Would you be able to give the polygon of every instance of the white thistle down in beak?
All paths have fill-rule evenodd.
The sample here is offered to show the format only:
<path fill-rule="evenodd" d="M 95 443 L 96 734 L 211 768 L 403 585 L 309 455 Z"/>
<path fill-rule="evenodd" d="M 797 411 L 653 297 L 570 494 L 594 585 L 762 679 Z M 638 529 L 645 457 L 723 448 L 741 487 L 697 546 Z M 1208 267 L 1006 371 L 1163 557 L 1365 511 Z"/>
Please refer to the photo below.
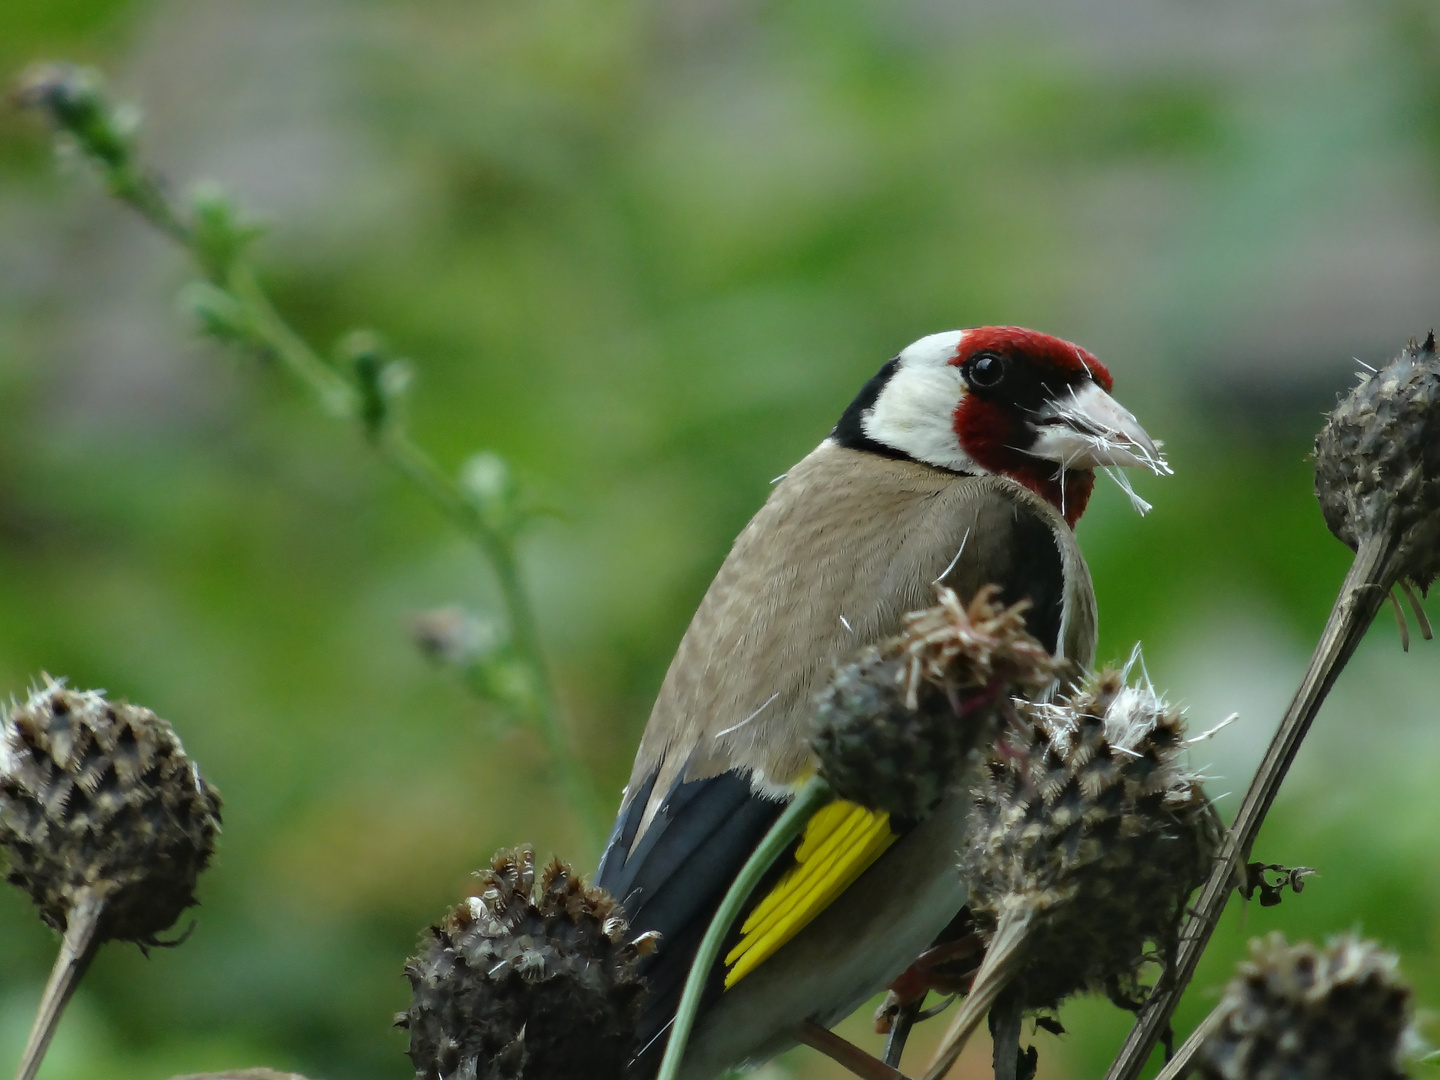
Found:
<path fill-rule="evenodd" d="M 1173 471 L 1164 458 L 1161 444 L 1150 437 L 1132 414 L 1095 383 L 1088 381 L 1041 410 L 1032 426 L 1038 435 L 1027 451 L 1030 455 L 1058 463 L 1062 469 L 1102 468 L 1125 491 L 1135 509 L 1143 515 L 1151 506 L 1136 494 L 1128 479 L 1115 467 L 1139 467 L 1161 476 L 1173 475 Z"/>

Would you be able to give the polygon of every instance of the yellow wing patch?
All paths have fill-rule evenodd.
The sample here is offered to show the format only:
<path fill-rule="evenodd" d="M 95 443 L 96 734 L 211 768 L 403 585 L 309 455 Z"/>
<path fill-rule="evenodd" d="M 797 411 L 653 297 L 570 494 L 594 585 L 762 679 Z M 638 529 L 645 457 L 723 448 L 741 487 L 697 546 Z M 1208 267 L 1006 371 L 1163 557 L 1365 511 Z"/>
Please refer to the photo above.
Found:
<path fill-rule="evenodd" d="M 849 801 L 835 800 L 811 816 L 795 855 L 795 863 L 751 912 L 742 927 L 740 940 L 726 957 L 726 989 L 736 983 L 774 953 L 824 909 L 890 846 L 897 836 L 889 827 L 888 814 L 873 812 Z"/>

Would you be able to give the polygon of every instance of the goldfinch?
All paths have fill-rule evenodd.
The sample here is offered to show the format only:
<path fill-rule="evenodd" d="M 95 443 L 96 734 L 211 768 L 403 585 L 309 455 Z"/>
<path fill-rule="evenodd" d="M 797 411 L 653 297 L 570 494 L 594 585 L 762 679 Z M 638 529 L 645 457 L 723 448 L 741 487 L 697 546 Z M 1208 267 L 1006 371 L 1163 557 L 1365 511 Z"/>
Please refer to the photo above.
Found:
<path fill-rule="evenodd" d="M 1028 598 L 1027 627 L 1053 653 L 1089 667 L 1096 647 L 1096 610 L 1090 576 L 1072 530 L 1093 491 L 1096 467 L 1136 466 L 1169 473 L 1157 444 L 1110 394 L 1112 376 L 1092 354 L 1055 337 L 1015 327 L 982 327 L 930 335 L 905 348 L 865 385 L 821 444 L 787 473 L 735 542 L 685 633 L 659 692 L 596 881 L 622 901 L 635 929 L 663 935 L 646 973 L 650 987 L 633 1078 L 653 1075 L 695 950 L 724 892 L 765 832 L 816 766 L 810 746 L 812 700 L 838 662 L 899 630 L 903 613 L 932 604 L 936 582 L 953 587 L 964 600 L 994 582 L 1008 604 Z M 732 1067 L 761 1062 L 795 1044 L 795 1028 L 808 1018 L 829 1027 L 897 977 L 963 907 L 967 892 L 955 866 L 969 801 L 957 791 L 921 822 L 899 821 L 838 799 L 814 815 L 793 853 L 761 884 L 716 969 L 681 1068 L 686 1080 L 706 1080 Z"/>

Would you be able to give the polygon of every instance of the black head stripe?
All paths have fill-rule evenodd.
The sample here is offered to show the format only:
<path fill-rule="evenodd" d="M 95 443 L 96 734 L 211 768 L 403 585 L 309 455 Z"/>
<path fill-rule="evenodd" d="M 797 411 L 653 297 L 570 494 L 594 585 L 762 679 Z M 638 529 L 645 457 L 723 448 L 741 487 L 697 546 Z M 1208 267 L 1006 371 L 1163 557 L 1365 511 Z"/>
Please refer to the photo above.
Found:
<path fill-rule="evenodd" d="M 880 369 L 862 388 L 846 409 L 829 436 L 838 444 L 847 448 L 873 452 L 892 458 L 909 459 L 910 455 L 872 439 L 865 433 L 863 423 L 865 413 L 872 409 L 884 389 L 899 367 L 901 358 L 897 356 L 886 362 Z"/>

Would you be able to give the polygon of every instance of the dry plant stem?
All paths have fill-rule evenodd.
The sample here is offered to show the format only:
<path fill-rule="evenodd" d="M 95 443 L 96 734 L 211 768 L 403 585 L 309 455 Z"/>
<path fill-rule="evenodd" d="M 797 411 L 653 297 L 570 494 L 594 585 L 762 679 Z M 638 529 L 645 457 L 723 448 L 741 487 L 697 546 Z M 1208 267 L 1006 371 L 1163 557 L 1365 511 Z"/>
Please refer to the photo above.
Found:
<path fill-rule="evenodd" d="M 533 610 L 521 583 L 512 540 L 485 520 L 449 475 L 397 424 L 387 424 L 374 441 L 377 451 L 479 547 L 495 574 L 507 616 L 514 655 L 530 673 L 529 717 L 543 738 L 559 781 L 570 799 L 585 840 L 595 847 L 603 840 L 596 823 L 608 819 L 585 772 L 579 767 L 563 725 L 540 642 Z M 314 394 L 323 411 L 335 418 L 355 422 L 361 418 L 361 399 L 353 386 L 284 320 L 244 259 L 237 259 L 216 285 L 240 304 L 247 313 L 246 337 L 249 347 L 271 358 Z M 130 163 L 110 175 L 111 192 L 198 259 L 194 234 L 176 212 L 157 181 Z"/>
<path fill-rule="evenodd" d="M 48 981 L 17 1072 L 17 1080 L 34 1080 L 64 1010 L 100 945 L 97 935 L 104 901 L 87 889 L 67 916 L 67 927 L 60 950 Z"/>
<path fill-rule="evenodd" d="M 768 869 L 803 831 L 811 816 L 833 798 L 833 791 L 825 779 L 815 776 L 808 781 L 772 826 L 735 878 L 712 919 L 693 960 L 671 1028 L 665 1053 L 655 1080 L 676 1080 L 711 969 L 719 956 L 724 939 L 746 901 Z"/>
<path fill-rule="evenodd" d="M 794 1032 L 799 1041 L 826 1055 L 863 1080 L 906 1080 L 903 1073 L 813 1021 L 807 1021 Z"/>
<path fill-rule="evenodd" d="M 1303 739 L 1326 696 L 1388 596 L 1399 573 L 1396 541 L 1388 528 L 1362 542 L 1299 687 L 1252 782 L 1210 876 L 1202 890 L 1182 931 L 1175 967 L 1151 997 L 1106 1076 L 1106 1080 L 1136 1080 L 1191 979 L 1233 888 L 1235 869 L 1247 861 L 1256 836 Z"/>
<path fill-rule="evenodd" d="M 893 1021 L 891 1030 L 887 1037 L 883 1055 L 883 1062 L 892 1068 L 898 1069 L 900 1065 L 906 1043 L 924 1003 L 924 995 L 919 999 L 900 1008 Z"/>
<path fill-rule="evenodd" d="M 1396 619 L 1397 626 L 1401 639 L 1402 651 L 1408 652 L 1410 643 L 1408 624 L 1398 598 L 1393 590 L 1387 595 Z"/>
<path fill-rule="evenodd" d="M 990 1011 L 994 1019 L 993 1046 L 992 1058 L 995 1080 L 1015 1080 L 1018 1072 L 1019 1056 L 1019 1042 L 1021 1034 L 1023 1012 L 1019 998 L 1012 994 L 1002 994 Z"/>
<path fill-rule="evenodd" d="M 1212 1032 L 1218 1026 L 1221 1016 L 1218 1007 L 1196 1028 L 1156 1077 L 1155 1080 L 1175 1080 L 1188 1074 L 1191 1061 Z"/>
<path fill-rule="evenodd" d="M 976 1029 L 1020 969 L 1025 959 L 1027 943 L 1034 926 L 1035 915 L 1027 905 L 1017 905 L 1006 909 L 998 923 L 982 965 L 975 977 L 969 992 L 942 1039 L 941 1045 L 924 1076 L 924 1080 L 939 1080 L 950 1071 Z M 1018 1023 L 1014 1040 L 1018 1049 Z"/>
<path fill-rule="evenodd" d="M 1433 639 L 1433 629 L 1423 608 L 1410 583 L 1404 580 L 1400 581 L 1400 587 L 1406 596 L 1414 614 L 1423 639 L 1428 641 Z"/>

